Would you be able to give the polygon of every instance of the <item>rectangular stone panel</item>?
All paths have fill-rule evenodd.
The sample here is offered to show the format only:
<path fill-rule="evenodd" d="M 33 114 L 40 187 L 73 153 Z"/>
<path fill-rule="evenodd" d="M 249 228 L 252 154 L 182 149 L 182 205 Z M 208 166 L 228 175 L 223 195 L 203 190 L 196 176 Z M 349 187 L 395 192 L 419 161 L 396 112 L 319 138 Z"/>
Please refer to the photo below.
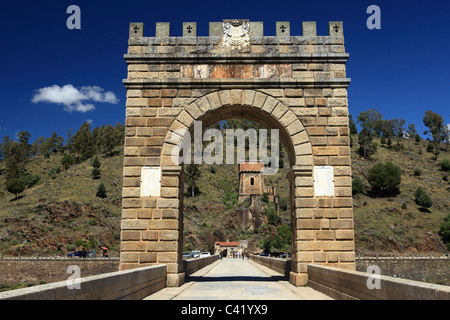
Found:
<path fill-rule="evenodd" d="M 141 197 L 159 197 L 161 188 L 161 167 L 142 167 L 141 176 Z"/>
<path fill-rule="evenodd" d="M 334 183 L 333 166 L 314 166 L 314 190 L 315 196 L 334 196 Z"/>

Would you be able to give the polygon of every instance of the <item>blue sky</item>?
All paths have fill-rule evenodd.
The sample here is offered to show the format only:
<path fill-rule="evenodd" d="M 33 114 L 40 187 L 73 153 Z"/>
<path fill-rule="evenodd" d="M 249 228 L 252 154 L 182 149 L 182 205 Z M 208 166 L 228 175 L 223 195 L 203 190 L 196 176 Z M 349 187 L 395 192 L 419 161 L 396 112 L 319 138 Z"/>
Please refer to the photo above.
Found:
<path fill-rule="evenodd" d="M 1 46 L 0 55 L 1 66 L 0 89 L 0 139 L 5 135 L 13 137 L 21 130 L 30 131 L 33 141 L 40 136 L 49 137 L 53 131 L 66 138 L 69 127 L 77 130 L 84 121 L 91 120 L 94 127 L 125 120 L 125 89 L 121 81 L 126 77 L 126 65 L 122 55 L 127 51 L 128 22 L 144 22 L 144 36 L 154 36 L 155 22 L 171 22 L 171 35 L 180 36 L 183 22 L 197 21 L 198 36 L 207 36 L 209 22 L 233 18 L 241 18 L 264 22 L 264 35 L 275 35 L 275 21 L 291 21 L 291 35 L 301 35 L 301 21 L 317 21 L 318 35 L 328 35 L 328 21 L 343 21 L 346 50 L 351 56 L 347 64 L 347 76 L 352 79 L 349 89 L 349 110 L 355 117 L 362 111 L 375 108 L 387 119 L 404 118 L 407 124 L 414 123 L 420 134 L 425 130 L 422 119 L 426 109 L 442 114 L 446 123 L 450 123 L 449 99 L 446 95 L 450 90 L 450 64 L 448 60 L 450 49 L 450 29 L 448 25 L 450 4 L 444 1 L 368 1 L 364 0 L 344 1 L 183 1 L 77 1 L 47 0 L 43 1 L 3 1 L 0 13 Z M 46 103 L 44 98 L 32 101 L 40 89 L 52 86 L 63 87 L 84 99 L 82 105 Z M 381 30 L 370 30 L 366 27 L 367 7 L 374 4 L 381 8 Z M 65 11 L 73 3 L 81 8 L 81 30 L 69 30 L 65 24 L 70 15 Z"/>

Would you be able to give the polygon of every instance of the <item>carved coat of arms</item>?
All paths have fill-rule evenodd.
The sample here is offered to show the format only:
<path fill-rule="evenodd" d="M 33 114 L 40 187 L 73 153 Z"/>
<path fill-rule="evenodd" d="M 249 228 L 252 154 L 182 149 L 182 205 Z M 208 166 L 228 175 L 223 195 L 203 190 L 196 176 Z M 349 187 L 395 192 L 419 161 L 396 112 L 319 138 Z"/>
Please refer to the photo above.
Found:
<path fill-rule="evenodd" d="M 250 43 L 250 29 L 248 20 L 236 19 L 231 20 L 223 20 L 223 40 L 224 46 L 229 47 L 233 50 L 241 50 L 248 47 Z"/>

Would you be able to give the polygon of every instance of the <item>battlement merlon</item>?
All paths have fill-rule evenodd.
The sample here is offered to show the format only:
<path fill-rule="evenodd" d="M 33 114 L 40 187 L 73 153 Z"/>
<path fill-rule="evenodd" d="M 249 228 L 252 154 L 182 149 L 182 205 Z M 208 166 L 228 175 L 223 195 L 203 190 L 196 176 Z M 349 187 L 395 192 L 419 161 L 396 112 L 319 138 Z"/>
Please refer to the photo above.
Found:
<path fill-rule="evenodd" d="M 236 27 L 244 24 L 244 29 L 247 28 L 251 37 L 264 37 L 264 27 L 263 22 L 255 22 L 244 19 L 226 19 L 222 22 L 209 22 L 209 37 L 222 37 L 224 30 L 229 25 Z M 290 22 L 282 21 L 276 21 L 276 36 L 284 37 L 295 36 L 291 33 Z M 304 21 L 302 24 L 302 37 L 317 37 L 316 21 Z M 156 22 L 155 37 L 160 38 L 170 37 L 170 22 Z M 343 21 L 329 21 L 329 37 L 343 37 Z M 129 38 L 132 39 L 144 37 L 144 24 L 141 22 L 132 22 L 130 25 L 130 29 Z M 182 37 L 197 37 L 197 22 L 183 22 L 183 26 Z"/>
<path fill-rule="evenodd" d="M 222 22 L 209 22 L 209 36 L 197 36 L 197 22 L 183 22 L 182 36 L 175 37 L 171 36 L 171 26 L 169 22 L 156 22 L 155 37 L 144 37 L 144 26 L 142 22 L 130 23 L 128 52 L 124 56 L 128 66 L 128 78 L 123 80 L 126 88 L 161 86 L 173 86 L 173 81 L 179 86 L 204 86 L 206 79 L 213 87 L 217 81 L 223 86 L 232 87 L 239 81 L 239 87 L 248 82 L 251 87 L 253 82 L 262 81 L 267 85 L 275 88 L 280 87 L 282 81 L 284 87 L 315 87 L 320 86 L 338 88 L 347 88 L 351 81 L 346 76 L 346 63 L 350 55 L 345 52 L 343 29 L 343 21 L 329 21 L 329 35 L 317 36 L 316 21 L 306 21 L 295 27 L 286 21 L 276 21 L 276 36 L 264 36 L 264 22 L 253 22 L 246 19 L 227 19 Z M 302 35 L 294 35 L 297 29 L 302 29 Z"/>

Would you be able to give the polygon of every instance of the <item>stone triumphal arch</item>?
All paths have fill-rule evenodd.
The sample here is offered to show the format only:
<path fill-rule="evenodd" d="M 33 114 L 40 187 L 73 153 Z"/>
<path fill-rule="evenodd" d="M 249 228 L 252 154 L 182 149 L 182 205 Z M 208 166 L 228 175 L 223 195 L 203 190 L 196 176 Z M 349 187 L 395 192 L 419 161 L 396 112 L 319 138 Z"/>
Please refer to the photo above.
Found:
<path fill-rule="evenodd" d="M 276 36 L 264 36 L 263 23 L 239 19 L 209 23 L 209 36 L 197 36 L 197 25 L 193 22 L 183 23 L 182 37 L 170 36 L 170 23 L 156 23 L 155 37 L 145 37 L 142 23 L 130 23 L 128 53 L 124 55 L 128 66 L 128 76 L 124 83 L 127 90 L 125 155 L 124 160 L 123 199 L 120 266 L 121 270 L 156 264 L 167 264 L 169 286 L 180 286 L 184 281 L 182 258 L 183 222 L 183 169 L 171 159 L 172 151 L 177 145 L 172 138 L 177 129 L 193 130 L 194 122 L 201 119 L 203 126 L 228 118 L 245 118 L 259 122 L 272 129 L 277 129 L 289 156 L 291 195 L 292 266 L 290 282 L 302 286 L 307 280 L 307 267 L 309 263 L 322 264 L 351 269 L 355 268 L 347 89 L 350 81 L 346 76 L 346 62 L 349 55 L 345 52 L 342 22 L 329 22 L 329 36 L 316 36 L 316 22 L 302 22 L 302 36 L 291 34 L 290 22 L 276 22 Z M 293 25 L 292 31 L 296 31 L 301 26 Z"/>

